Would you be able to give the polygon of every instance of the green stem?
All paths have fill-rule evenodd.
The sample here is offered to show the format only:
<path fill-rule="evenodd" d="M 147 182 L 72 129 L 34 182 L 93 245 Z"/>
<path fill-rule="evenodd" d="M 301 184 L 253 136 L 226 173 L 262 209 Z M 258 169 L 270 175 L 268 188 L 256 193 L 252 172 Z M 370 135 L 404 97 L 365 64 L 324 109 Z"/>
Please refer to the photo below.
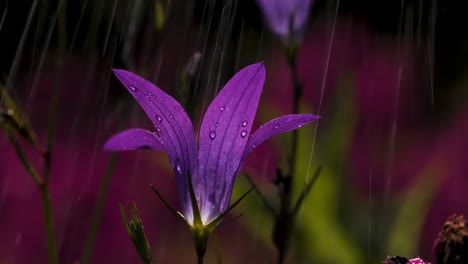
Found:
<path fill-rule="evenodd" d="M 300 102 L 302 95 L 302 86 L 299 81 L 297 74 L 297 65 L 296 54 L 295 49 L 293 51 L 289 52 L 288 57 L 288 61 L 290 66 L 292 79 L 293 91 L 293 103 L 292 114 L 299 114 L 299 108 Z M 291 178 L 291 186 L 293 186 L 292 181 L 294 177 L 295 173 L 295 167 L 296 155 L 298 143 L 298 129 L 292 131 L 292 138 L 290 154 L 289 167 L 289 175 Z"/>
<path fill-rule="evenodd" d="M 54 236 L 54 232 L 53 217 L 51 204 L 50 200 L 50 196 L 47 184 L 43 184 L 39 186 L 43 205 L 44 212 L 44 216 L 47 238 L 48 251 L 49 261 L 50 264 L 58 264 L 58 259 L 55 244 Z"/>
<path fill-rule="evenodd" d="M 198 256 L 197 263 L 198 264 L 203 264 L 204 260 L 204 256 L 202 255 L 200 256 Z"/>
<path fill-rule="evenodd" d="M 17 155 L 24 166 L 33 179 L 33 181 L 39 186 L 43 185 L 43 180 L 41 177 L 34 168 L 29 162 L 24 152 L 18 142 L 16 138 L 9 132 L 7 132 L 10 141 L 14 147 Z"/>
<path fill-rule="evenodd" d="M 36 183 L 40 190 L 43 205 L 45 225 L 46 229 L 47 242 L 49 261 L 50 264 L 57 264 L 58 260 L 56 252 L 54 236 L 53 220 L 52 211 L 50 200 L 49 189 L 48 191 L 47 181 L 43 180 L 28 160 L 23 150 L 14 136 L 9 133 L 8 132 L 8 136 L 15 149 L 16 153 L 23 165 Z M 47 158 L 46 161 L 47 164 Z"/>
<path fill-rule="evenodd" d="M 286 256 L 289 241 L 290 231 L 293 224 L 291 213 L 291 198 L 292 192 L 291 188 L 294 186 L 293 181 L 295 174 L 295 167 L 298 143 L 298 129 L 292 131 L 292 138 L 289 163 L 289 187 L 285 187 L 284 191 L 281 194 L 281 201 L 280 212 L 278 216 L 277 223 L 275 228 L 277 249 L 278 251 L 278 263 L 282 264 Z M 293 94 L 293 101 L 292 114 L 299 114 L 299 107 L 302 94 L 302 86 L 297 75 L 297 54 L 298 48 L 295 44 L 291 44 L 286 50 L 286 57 L 291 70 Z"/>
<path fill-rule="evenodd" d="M 99 192 L 99 196 L 97 200 L 95 209 L 93 213 L 93 216 L 89 233 L 82 256 L 81 263 L 85 264 L 89 263 L 96 238 L 97 232 L 100 222 L 102 215 L 104 205 L 108 190 L 112 177 L 116 162 L 116 157 L 117 157 L 116 153 L 112 153 L 104 178 L 101 184 L 101 188 Z"/>

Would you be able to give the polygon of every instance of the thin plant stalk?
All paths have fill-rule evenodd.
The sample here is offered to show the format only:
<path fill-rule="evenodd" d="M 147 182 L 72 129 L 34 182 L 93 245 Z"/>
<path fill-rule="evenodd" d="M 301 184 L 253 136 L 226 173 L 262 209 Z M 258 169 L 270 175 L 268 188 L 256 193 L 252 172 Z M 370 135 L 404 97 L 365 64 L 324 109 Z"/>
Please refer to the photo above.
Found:
<path fill-rule="evenodd" d="M 58 258 L 57 256 L 54 235 L 54 230 L 52 209 L 49 192 L 47 184 L 42 184 L 44 185 L 40 185 L 40 190 L 43 206 L 44 213 L 45 223 L 47 238 L 48 251 L 49 261 L 50 264 L 58 264 Z"/>
<path fill-rule="evenodd" d="M 291 217 L 292 190 L 286 188 L 281 194 L 281 201 L 280 212 L 278 218 L 278 224 L 283 225 L 280 229 L 283 234 L 278 235 L 285 241 L 278 243 L 278 264 L 282 264 L 285 258 L 289 240 L 290 232 L 293 222 L 294 217 Z M 295 45 L 291 45 L 287 50 L 286 56 L 291 72 L 293 93 L 292 114 L 299 114 L 299 108 L 302 95 L 302 86 L 297 75 L 297 48 Z M 298 130 L 293 130 L 292 135 L 289 164 L 289 173 L 288 178 L 290 188 L 294 186 L 293 182 L 295 175 L 296 160 L 297 156 L 298 136 Z"/>
<path fill-rule="evenodd" d="M 109 186 L 112 178 L 116 163 L 117 155 L 113 153 L 108 164 L 104 178 L 101 184 L 101 186 L 92 219 L 91 226 L 87 240 L 85 246 L 81 260 L 81 264 L 86 264 L 90 262 L 91 257 L 94 245 L 96 238 L 97 232 L 102 216 L 103 209 Z"/>
<path fill-rule="evenodd" d="M 19 144 L 16 138 L 8 132 L 8 136 L 15 149 L 16 153 L 23 165 L 31 176 L 36 184 L 39 188 L 41 195 L 42 205 L 43 203 L 44 217 L 47 240 L 47 247 L 49 262 L 51 264 L 58 264 L 58 259 L 55 244 L 54 231 L 53 216 L 48 186 L 48 182 L 46 177 L 41 177 L 31 164 L 27 158 L 22 148 Z M 46 157 L 46 152 L 42 153 L 44 158 Z M 45 159 L 46 163 L 50 162 L 50 159 Z M 51 166 L 46 164 L 45 166 Z"/>
<path fill-rule="evenodd" d="M 297 72 L 297 62 L 295 49 L 289 54 L 288 62 L 290 67 L 292 79 L 293 96 L 293 103 L 292 114 L 299 114 L 299 107 L 302 95 L 302 86 L 298 79 Z M 298 139 L 298 130 L 294 130 L 292 133 L 292 137 L 290 154 L 289 167 L 289 175 L 291 178 L 291 186 L 293 186 L 292 181 L 294 177 L 295 173 L 295 164 L 297 151 Z"/>
<path fill-rule="evenodd" d="M 203 255 L 199 255 L 197 259 L 197 264 L 203 264 L 204 260 L 204 256 Z"/>
<path fill-rule="evenodd" d="M 113 153 L 110 158 L 104 177 L 101 183 L 101 185 L 96 203 L 96 206 L 92 216 L 91 225 L 86 242 L 84 247 L 83 254 L 81 258 L 81 263 L 86 264 L 90 262 L 91 257 L 95 242 L 98 228 L 102 217 L 102 212 L 104 207 L 104 203 L 107 196 L 108 189 L 113 175 L 116 164 L 117 158 L 117 154 Z M 120 125 L 125 125 L 128 121 L 129 116 L 123 113 L 123 118 Z"/>

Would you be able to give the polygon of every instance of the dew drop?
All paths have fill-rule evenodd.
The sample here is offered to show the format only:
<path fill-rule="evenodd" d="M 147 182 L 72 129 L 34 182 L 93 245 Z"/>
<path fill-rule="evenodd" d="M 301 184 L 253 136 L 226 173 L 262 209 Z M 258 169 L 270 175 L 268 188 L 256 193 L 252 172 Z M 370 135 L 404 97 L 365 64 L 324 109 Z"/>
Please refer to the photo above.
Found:
<path fill-rule="evenodd" d="M 173 119 L 174 117 L 171 113 L 169 116 L 170 119 Z"/>
<path fill-rule="evenodd" d="M 241 137 L 243 137 L 243 138 L 247 135 L 247 131 L 246 130 L 242 130 L 241 133 Z"/>
<path fill-rule="evenodd" d="M 158 127 L 156 132 L 152 132 L 153 135 L 158 139 L 160 139 L 160 133 L 159 135 L 160 131 L 160 130 Z"/>
<path fill-rule="evenodd" d="M 274 126 L 273 129 L 276 129 L 280 127 L 280 125 L 278 124 Z"/>
<path fill-rule="evenodd" d="M 220 106 L 219 110 L 222 112 L 226 109 L 225 108 L 224 106 Z"/>
<path fill-rule="evenodd" d="M 174 162 L 174 167 L 179 175 L 182 174 L 182 169 L 181 162 L 180 158 L 177 157 Z"/>
<path fill-rule="evenodd" d="M 162 120 L 161 116 L 157 115 L 156 116 L 157 121 L 162 122 Z"/>
<path fill-rule="evenodd" d="M 242 124 L 243 127 L 246 127 L 248 123 L 245 119 Z"/>
<path fill-rule="evenodd" d="M 150 92 L 146 95 L 148 96 L 152 96 L 152 94 Z"/>
<path fill-rule="evenodd" d="M 138 90 L 133 86 L 129 85 L 130 90 L 134 91 Z"/>
<path fill-rule="evenodd" d="M 217 127 L 220 125 L 217 123 L 214 125 Z"/>
<path fill-rule="evenodd" d="M 301 123 L 300 124 L 299 123 L 297 127 L 300 128 L 304 125 Z"/>
<path fill-rule="evenodd" d="M 164 98 L 161 97 L 159 100 L 162 101 L 164 101 Z"/>
<path fill-rule="evenodd" d="M 213 139 L 216 137 L 216 132 L 214 131 L 210 131 L 209 136 L 212 140 Z"/>
<path fill-rule="evenodd" d="M 159 128 L 155 128 L 158 130 L 156 131 L 160 133 L 161 131 L 161 129 Z"/>

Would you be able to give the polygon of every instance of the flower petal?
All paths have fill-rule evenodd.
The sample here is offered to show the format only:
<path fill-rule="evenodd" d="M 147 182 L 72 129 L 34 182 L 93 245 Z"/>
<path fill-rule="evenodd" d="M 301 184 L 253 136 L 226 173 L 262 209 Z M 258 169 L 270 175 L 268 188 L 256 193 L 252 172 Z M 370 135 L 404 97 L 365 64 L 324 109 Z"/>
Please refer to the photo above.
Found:
<path fill-rule="evenodd" d="M 257 63 L 249 66 L 238 72 L 223 88 L 208 108 L 201 125 L 199 137 L 199 154 L 198 158 L 199 166 L 198 174 L 192 178 L 203 222 L 206 223 L 214 219 L 229 206 L 235 175 L 247 142 L 257 109 L 265 78 L 265 69 L 263 63 Z"/>
<path fill-rule="evenodd" d="M 254 133 L 250 139 L 244 151 L 242 160 L 254 149 L 258 146 L 263 142 L 276 135 L 296 129 L 301 127 L 306 124 L 319 119 L 319 116 L 314 115 L 310 114 L 294 114 L 292 115 L 287 115 L 276 118 L 270 121 L 263 125 L 256 131 Z"/>
<path fill-rule="evenodd" d="M 126 130 L 115 135 L 108 139 L 104 146 L 104 150 L 111 151 L 123 151 L 141 149 L 146 149 L 163 150 L 163 146 L 158 139 L 156 135 L 149 131 L 142 129 L 136 128 Z"/>
<path fill-rule="evenodd" d="M 310 6 L 312 1 L 310 0 L 256 0 L 263 13 L 271 31 L 280 37 L 285 39 L 289 37 L 291 28 L 290 27 L 291 19 L 294 19 L 293 25 L 294 37 L 299 38 L 303 31 L 307 20 Z"/>
<path fill-rule="evenodd" d="M 184 109 L 176 100 L 150 82 L 128 71 L 114 69 L 114 73 L 145 111 L 154 125 L 160 138 L 160 142 L 170 158 L 176 176 L 179 198 L 181 203 L 182 211 L 187 220 L 191 221 L 193 217 L 187 182 L 187 174 L 196 168 L 196 145 L 195 136 L 192 124 Z"/>

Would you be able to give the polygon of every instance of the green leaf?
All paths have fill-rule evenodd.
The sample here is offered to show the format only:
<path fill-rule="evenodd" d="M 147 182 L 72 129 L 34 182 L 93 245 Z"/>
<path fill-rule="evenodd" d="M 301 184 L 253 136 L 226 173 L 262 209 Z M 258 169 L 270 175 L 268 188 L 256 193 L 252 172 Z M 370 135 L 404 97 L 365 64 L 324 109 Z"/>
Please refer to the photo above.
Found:
<path fill-rule="evenodd" d="M 323 165 L 320 177 L 299 211 L 296 220 L 296 239 L 292 248 L 296 248 L 296 255 L 301 261 L 312 262 L 325 260 L 329 263 L 364 263 L 364 257 L 355 242 L 347 231 L 351 227 L 343 225 L 340 209 L 348 194 L 343 188 L 352 188 L 346 186 L 343 176 L 349 148 L 354 127 L 355 113 L 353 102 L 353 81 L 350 75 L 344 75 L 338 80 L 337 89 L 340 96 L 335 99 L 333 105 L 337 106 L 332 113 L 323 118 L 313 126 L 307 126 L 300 130 L 299 137 L 298 151 L 294 184 L 295 200 L 299 199 L 301 192 L 312 178 L 310 175 L 318 166 Z M 315 134 L 315 125 L 319 126 L 318 132 Z"/>
<path fill-rule="evenodd" d="M 432 203 L 432 199 L 439 186 L 438 181 L 437 164 L 433 163 L 426 167 L 425 171 L 418 177 L 418 180 L 413 188 L 410 188 L 404 196 L 401 202 L 401 206 L 395 214 L 396 215 L 394 222 L 389 231 L 387 244 L 388 254 L 412 257 L 418 255 L 418 243 L 427 213 Z"/>

